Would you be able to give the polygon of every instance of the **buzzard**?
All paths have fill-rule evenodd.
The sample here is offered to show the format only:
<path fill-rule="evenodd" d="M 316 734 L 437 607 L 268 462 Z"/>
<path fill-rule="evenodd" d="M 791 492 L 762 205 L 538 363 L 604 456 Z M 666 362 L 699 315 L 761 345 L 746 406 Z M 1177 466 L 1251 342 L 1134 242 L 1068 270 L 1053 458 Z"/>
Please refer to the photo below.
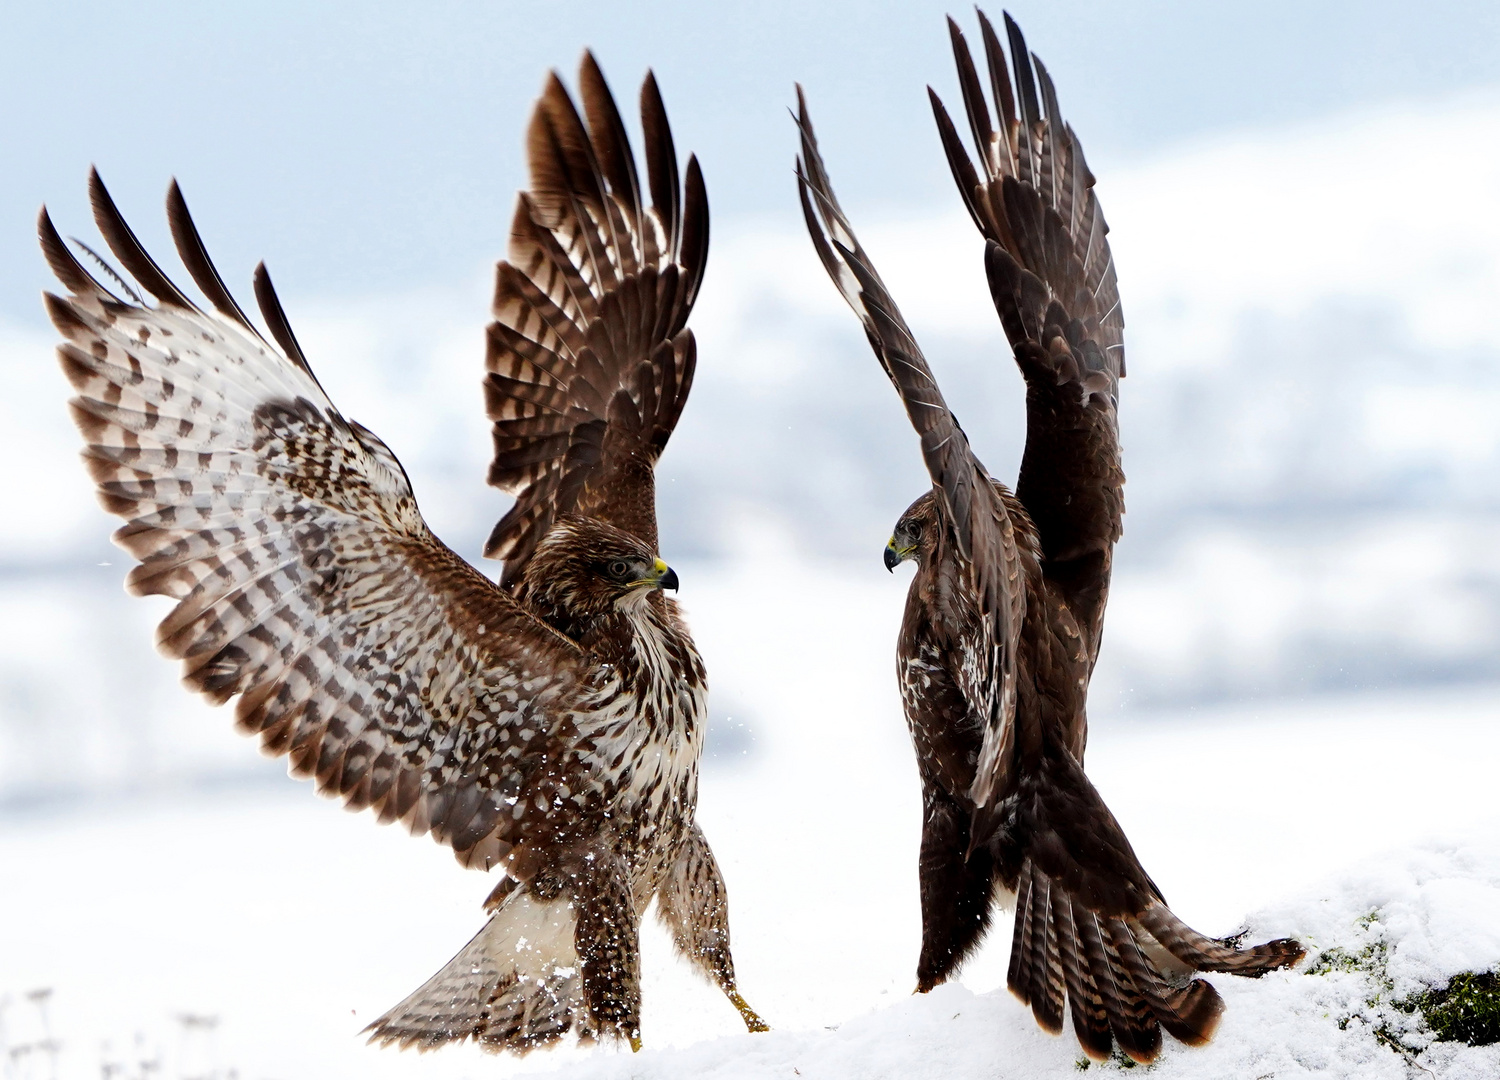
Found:
<path fill-rule="evenodd" d="M 532 187 L 520 195 L 507 260 L 499 265 L 484 390 L 497 448 L 489 479 L 518 498 L 488 548 L 507 561 L 501 586 L 481 575 L 428 531 L 401 465 L 380 438 L 339 411 L 315 378 L 262 263 L 253 281 L 268 337 L 255 328 L 215 270 L 175 180 L 166 207 L 177 250 L 208 306 L 180 291 L 139 243 L 95 171 L 89 178 L 94 217 L 108 247 L 140 289 L 84 248 L 102 269 L 91 273 L 60 238 L 44 207 L 38 224 L 43 252 L 68 294 L 46 296 L 88 465 L 104 508 L 126 520 L 113 539 L 139 561 L 126 580 L 131 593 L 167 595 L 178 602 L 156 632 L 159 649 L 182 662 L 183 682 L 215 704 L 236 698 L 235 723 L 323 793 L 450 846 L 464 866 L 504 869 L 483 928 L 437 975 L 371 1026 L 373 1040 L 425 1048 L 471 1038 L 487 1049 L 522 1052 L 568 1033 L 640 1042 L 639 919 L 654 896 L 679 950 L 719 984 L 753 1031 L 765 1027 L 736 990 L 723 879 L 694 816 L 707 693 L 704 666 L 675 604 L 663 595 L 678 579 L 658 554 L 651 471 L 683 408 L 695 369 L 694 337 L 685 325 L 704 272 L 708 240 L 706 191 L 695 159 L 681 180 L 664 107 L 650 73 L 640 94 L 648 183 L 642 186 L 618 110 L 591 54 L 581 67 L 582 116 L 555 73 L 538 101 L 527 136 Z"/>
<path fill-rule="evenodd" d="M 1296 962 L 1303 949 L 1289 939 L 1245 949 L 1198 934 L 1174 916 L 1084 771 L 1087 686 L 1098 655 L 1113 546 L 1121 534 L 1122 484 L 1116 421 L 1119 380 L 1124 375 L 1123 322 L 1105 224 L 1078 141 L 1061 116 L 1052 82 L 1007 14 L 1010 66 L 991 23 L 979 14 L 996 113 L 994 121 L 965 38 L 948 20 L 965 106 L 980 165 L 976 170 L 939 98 L 929 91 L 943 145 L 967 209 L 986 240 L 985 265 L 994 302 L 1027 387 L 1027 439 L 1015 493 L 989 476 L 948 407 L 916 342 L 834 196 L 799 86 L 799 185 L 806 224 L 824 267 L 856 313 L 917 434 L 932 484 L 899 518 L 884 555 L 886 567 L 916 561 L 898 643 L 898 678 L 923 785 L 924 817 L 919 867 L 923 930 L 916 989 L 924 992 L 950 977 L 983 937 L 999 894 L 1016 907 L 1008 986 L 1048 1032 L 1061 1032 L 1065 997 L 1078 1041 L 1095 1060 L 1108 1057 L 1114 1045 L 1140 1063 L 1158 1056 L 1162 1030 L 1193 1046 L 1211 1039 L 1224 1005 L 1213 987 L 1191 973 L 1217 970 L 1252 976 Z"/>

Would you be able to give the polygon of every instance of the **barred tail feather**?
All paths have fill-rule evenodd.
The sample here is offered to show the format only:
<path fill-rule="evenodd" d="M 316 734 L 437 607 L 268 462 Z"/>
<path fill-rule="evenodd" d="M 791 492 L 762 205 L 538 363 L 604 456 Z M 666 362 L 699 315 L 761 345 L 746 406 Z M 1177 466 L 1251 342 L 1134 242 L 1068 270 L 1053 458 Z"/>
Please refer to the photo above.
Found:
<path fill-rule="evenodd" d="M 366 1028 L 372 1042 L 424 1051 L 473 1038 L 486 1051 L 522 1053 L 557 1040 L 575 1027 L 584 1038 L 593 1036 L 583 1004 L 582 978 L 574 943 L 575 915 L 572 903 L 564 895 L 547 902 L 522 888 L 507 893 L 487 923 L 452 960 L 408 997 Z"/>
<path fill-rule="evenodd" d="M 1182 922 L 1164 904 L 1155 903 L 1139 916 L 1140 926 L 1180 961 L 1200 971 L 1226 972 L 1246 977 L 1258 977 L 1270 971 L 1295 964 L 1304 954 L 1304 949 L 1296 940 L 1288 938 L 1278 939 L 1251 948 L 1241 949 L 1204 936 Z"/>
<path fill-rule="evenodd" d="M 1039 1026 L 1056 1035 L 1062 1031 L 1064 992 L 1078 1042 L 1090 1058 L 1105 1060 L 1115 1046 L 1135 1061 L 1148 1064 L 1160 1054 L 1161 1031 L 1190 1046 L 1202 1046 L 1213 1038 L 1225 1005 L 1215 988 L 1200 978 L 1183 979 L 1183 972 L 1218 971 L 1253 977 L 1297 962 L 1304 952 L 1292 939 L 1281 939 L 1243 950 L 1196 933 L 1158 901 L 1137 916 L 1105 914 L 1091 909 L 1027 859 L 1017 882 L 1017 902 L 1008 985 L 1013 994 L 1031 1009 Z"/>
<path fill-rule="evenodd" d="M 1252 977 L 1296 963 L 1305 953 L 1295 940 L 1280 939 L 1245 949 L 1198 933 L 1175 916 L 1140 863 L 1122 829 L 1057 730 L 1044 730 L 1041 755 L 1018 774 L 1016 793 L 999 804 L 1002 819 L 994 841 L 998 865 L 1015 867 L 1016 922 L 1007 984 L 1045 1030 L 1060 1032 L 1064 990 L 1079 1042 L 1089 1056 L 1102 1061 L 1116 1048 L 1140 1063 L 1152 1062 L 1160 1052 L 1162 1030 L 1187 1045 L 1201 1045 L 1212 1039 L 1225 1005 L 1214 987 L 1195 976 L 1202 972 L 1222 972 Z"/>
<path fill-rule="evenodd" d="M 1087 1055 L 1097 1061 L 1109 1057 L 1112 1045 L 1109 1015 L 1100 989 L 1082 955 L 1073 915 L 1072 900 L 1057 907 L 1057 920 L 1060 957 L 1066 988 L 1068 1004 L 1076 1037 Z"/>
<path fill-rule="evenodd" d="M 1224 1007 L 1222 999 L 1212 985 L 1196 978 L 1184 987 L 1171 987 L 1160 972 L 1150 964 L 1140 947 L 1140 943 L 1121 919 L 1109 920 L 1109 930 L 1116 955 L 1165 1030 L 1175 1038 L 1190 1046 L 1200 1046 L 1209 1042 L 1217 1028 Z"/>

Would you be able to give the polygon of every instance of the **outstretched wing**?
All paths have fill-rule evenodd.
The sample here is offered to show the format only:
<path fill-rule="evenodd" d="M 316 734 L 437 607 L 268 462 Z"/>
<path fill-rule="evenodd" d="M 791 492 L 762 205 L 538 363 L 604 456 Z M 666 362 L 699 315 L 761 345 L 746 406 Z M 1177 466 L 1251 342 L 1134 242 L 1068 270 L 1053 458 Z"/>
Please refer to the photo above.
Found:
<path fill-rule="evenodd" d="M 689 157 L 684 190 L 680 185 L 674 145 L 654 76 L 648 73 L 640 96 L 651 206 L 645 206 L 631 147 L 613 98 L 592 55 L 585 52 L 580 71 L 582 118 L 556 73 L 550 77 L 527 131 L 532 186 L 518 198 L 507 260 L 499 263 L 493 321 L 488 332 L 486 402 L 496 448 L 488 481 L 518 499 L 490 535 L 484 554 L 506 560 L 502 585 L 515 583 L 536 545 L 561 513 L 599 518 L 657 547 L 653 467 L 676 425 L 692 382 L 696 357 L 693 334 L 684 328 L 701 283 L 708 250 L 708 203 L 696 158 Z"/>
<path fill-rule="evenodd" d="M 1122 312 L 1105 222 L 1078 139 L 1061 117 L 1053 84 L 1041 61 L 1028 53 L 1019 28 L 1007 13 L 1005 23 L 1011 48 L 1010 71 L 993 27 L 981 11 L 979 15 L 998 128 L 993 123 L 967 43 L 951 17 L 949 25 L 968 121 L 983 174 L 976 171 L 943 104 L 929 87 L 929 94 L 951 170 L 971 216 L 986 239 L 986 268 L 994 302 L 1028 388 L 1028 434 L 1015 492 L 1038 528 L 1048 577 L 1062 589 L 1088 637 L 1092 658 L 1097 656 L 1113 546 L 1121 534 L 1123 480 L 1117 436 L 1118 388 L 1125 371 Z"/>
<path fill-rule="evenodd" d="M 1000 495 L 945 402 L 919 347 L 837 202 L 818 149 L 802 90 L 798 87 L 801 153 L 796 166 L 803 211 L 812 241 L 829 275 L 862 322 L 874 352 L 903 400 L 909 419 L 920 437 L 923 455 L 942 510 L 980 606 L 982 643 L 977 662 L 954 674 L 966 699 L 977 714 L 986 718 L 987 730 L 973 795 L 977 805 L 984 806 L 1006 785 L 1012 753 L 1016 691 L 1016 657 L 1025 602 L 1014 524 Z"/>
<path fill-rule="evenodd" d="M 218 312 L 204 312 L 170 281 L 137 241 L 95 173 L 90 191 L 100 231 L 124 267 L 158 302 L 152 306 L 100 259 L 103 272 L 127 298 L 113 295 L 71 255 L 44 209 L 38 226 L 44 255 L 70 295 L 45 297 L 60 334 L 59 361 L 77 393 L 70 406 L 86 444 L 83 454 L 105 509 L 125 519 L 114 540 L 140 561 L 126 579 L 131 593 L 167 595 L 178 602 L 156 632 L 160 651 L 181 661 L 184 683 L 218 705 L 237 695 L 236 723 L 322 791 L 451 845 L 464 863 L 489 866 L 543 818 L 528 810 L 558 775 L 580 766 L 572 717 L 588 704 L 591 670 L 576 647 L 535 619 L 433 537 L 422 520 L 401 465 L 378 437 L 340 414 L 314 379 L 261 266 L 255 286 L 279 352 L 250 325 L 213 268 L 174 182 L 167 204 L 183 260 Z"/>

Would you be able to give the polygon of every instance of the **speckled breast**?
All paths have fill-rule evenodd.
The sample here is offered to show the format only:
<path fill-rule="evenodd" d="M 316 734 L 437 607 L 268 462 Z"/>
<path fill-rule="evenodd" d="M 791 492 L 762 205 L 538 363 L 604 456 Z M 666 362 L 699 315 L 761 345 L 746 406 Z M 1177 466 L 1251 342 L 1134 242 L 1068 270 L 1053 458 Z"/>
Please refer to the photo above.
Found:
<path fill-rule="evenodd" d="M 646 609 L 637 623 L 632 649 L 620 666 L 627 698 L 634 703 L 597 742 L 601 763 L 617 796 L 613 809 L 622 853 L 631 864 L 638 907 L 643 910 L 693 825 L 697 803 L 698 769 L 707 717 L 707 680 L 702 660 L 688 632 L 674 610 Z"/>

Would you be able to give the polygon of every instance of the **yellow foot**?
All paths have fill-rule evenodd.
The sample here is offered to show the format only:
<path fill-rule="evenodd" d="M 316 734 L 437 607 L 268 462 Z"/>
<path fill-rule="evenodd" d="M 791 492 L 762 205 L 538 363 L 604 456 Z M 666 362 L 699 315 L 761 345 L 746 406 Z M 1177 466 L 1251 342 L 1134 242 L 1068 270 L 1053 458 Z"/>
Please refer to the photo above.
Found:
<path fill-rule="evenodd" d="M 740 1013 L 749 1032 L 765 1032 L 771 1029 L 748 1004 L 737 990 L 729 990 L 726 995 Z"/>
<path fill-rule="evenodd" d="M 640 1036 L 638 1032 L 631 1032 L 628 1037 L 630 1046 L 633 1053 L 637 1053 L 641 1051 L 643 1044 Z"/>

